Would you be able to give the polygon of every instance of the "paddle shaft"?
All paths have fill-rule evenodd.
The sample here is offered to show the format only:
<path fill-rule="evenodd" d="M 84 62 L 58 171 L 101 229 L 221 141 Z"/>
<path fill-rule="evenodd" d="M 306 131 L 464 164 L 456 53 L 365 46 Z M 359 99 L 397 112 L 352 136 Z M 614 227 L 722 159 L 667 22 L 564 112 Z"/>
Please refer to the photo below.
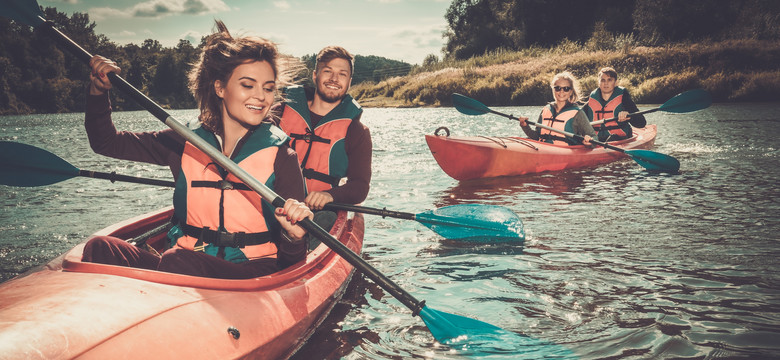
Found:
<path fill-rule="evenodd" d="M 374 215 L 378 215 L 384 217 L 388 217 L 404 219 L 411 220 L 417 220 L 415 214 L 408 213 L 395 211 L 384 209 L 380 209 L 361 206 L 337 203 L 329 203 L 324 206 L 324 210 L 341 210 L 350 211 Z"/>
<path fill-rule="evenodd" d="M 186 140 L 205 153 L 218 164 L 231 173 L 275 207 L 283 207 L 286 201 L 252 176 L 191 130 L 173 118 L 161 107 L 115 73 L 111 72 L 107 75 L 113 85 L 131 97 L 158 119 L 172 129 Z M 424 306 L 424 301 L 419 301 L 380 272 L 367 263 L 359 256 L 311 220 L 307 218 L 297 223 L 302 227 L 363 273 L 411 310 L 416 317 Z M 55 28 L 51 22 L 44 22 L 41 26 L 60 44 L 82 61 L 88 64 L 93 56 L 61 32 Z"/>
<path fill-rule="evenodd" d="M 114 172 L 109 173 L 85 170 L 79 170 L 79 176 L 109 180 L 112 182 L 117 182 L 115 181 L 152 185 L 171 187 L 175 187 L 175 183 L 171 181 L 137 177 L 125 175 L 117 174 Z"/>
<path fill-rule="evenodd" d="M 568 137 L 573 138 L 580 141 L 584 141 L 584 137 L 580 135 L 561 130 L 548 126 L 534 122 L 526 121 L 526 123 L 538 127 L 562 134 Z M 624 149 L 605 143 L 598 141 L 594 139 L 591 139 L 590 142 L 597 145 L 602 146 L 606 148 L 624 153 L 627 153 Z M 512 115 L 502 113 L 491 109 L 487 109 L 487 111 L 502 116 L 509 118 L 509 119 L 519 121 L 519 119 Z"/>
<path fill-rule="evenodd" d="M 659 108 L 655 108 L 637 112 L 628 114 L 627 117 L 629 117 L 638 115 L 642 115 L 654 112 L 661 110 L 660 106 Z M 599 120 L 597 121 L 590 122 L 591 125 L 599 125 L 604 123 L 608 121 L 613 121 L 618 120 L 618 117 L 614 117 L 612 118 Z"/>

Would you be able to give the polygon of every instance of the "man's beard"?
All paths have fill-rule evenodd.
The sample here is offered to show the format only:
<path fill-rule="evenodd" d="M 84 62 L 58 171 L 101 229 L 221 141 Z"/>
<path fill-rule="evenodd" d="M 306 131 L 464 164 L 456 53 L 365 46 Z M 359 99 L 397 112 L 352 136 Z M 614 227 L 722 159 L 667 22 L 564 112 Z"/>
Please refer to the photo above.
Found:
<path fill-rule="evenodd" d="M 341 101 L 346 95 L 346 91 L 342 95 L 339 91 L 339 94 L 331 95 L 326 92 L 328 89 L 324 87 L 327 85 L 323 84 L 322 86 L 317 86 L 316 88 L 316 92 L 321 99 L 326 102 L 331 103 L 337 103 Z M 322 91 L 321 88 L 325 88 L 325 91 Z"/>

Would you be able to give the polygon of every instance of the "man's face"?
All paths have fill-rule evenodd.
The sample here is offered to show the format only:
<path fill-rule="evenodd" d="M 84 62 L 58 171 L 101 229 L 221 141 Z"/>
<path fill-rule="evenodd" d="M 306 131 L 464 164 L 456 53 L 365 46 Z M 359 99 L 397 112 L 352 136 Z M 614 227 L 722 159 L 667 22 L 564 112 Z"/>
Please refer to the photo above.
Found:
<path fill-rule="evenodd" d="M 350 85 L 351 80 L 350 61 L 340 58 L 335 58 L 324 64 L 318 64 L 318 68 L 313 75 L 313 80 L 316 86 L 316 91 L 320 98 L 325 101 L 330 103 L 339 102 L 345 97 Z"/>
<path fill-rule="evenodd" d="M 616 85 L 616 79 L 612 77 L 607 74 L 601 74 L 599 81 L 599 87 L 603 95 L 604 94 L 610 94 L 613 92 Z"/>

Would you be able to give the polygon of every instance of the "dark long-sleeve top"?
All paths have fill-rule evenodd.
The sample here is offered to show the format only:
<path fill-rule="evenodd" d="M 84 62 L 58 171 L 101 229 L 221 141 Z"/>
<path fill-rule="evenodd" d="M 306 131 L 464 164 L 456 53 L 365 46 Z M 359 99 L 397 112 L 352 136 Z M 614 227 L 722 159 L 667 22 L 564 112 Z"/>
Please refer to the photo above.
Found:
<path fill-rule="evenodd" d="M 96 153 L 114 158 L 168 166 L 176 179 L 179 175 L 181 170 L 181 160 L 185 143 L 185 139 L 171 129 L 148 132 L 117 131 L 111 117 L 112 111 L 108 93 L 97 96 L 87 94 L 85 117 L 85 126 L 91 147 Z M 274 165 L 275 180 L 274 191 L 283 198 L 292 198 L 300 201 L 304 199 L 304 184 L 296 153 L 285 144 L 278 150 Z M 302 241 L 294 244 L 282 239 L 280 234 L 273 234 L 278 251 L 277 257 L 280 269 L 304 259 L 306 252 L 306 244 Z"/>
<path fill-rule="evenodd" d="M 624 90 L 622 103 L 624 110 L 630 113 L 635 113 L 640 111 L 637 106 L 631 98 L 628 90 Z M 637 128 L 644 128 L 646 125 L 646 118 L 641 114 L 631 116 L 628 121 L 633 126 Z"/>

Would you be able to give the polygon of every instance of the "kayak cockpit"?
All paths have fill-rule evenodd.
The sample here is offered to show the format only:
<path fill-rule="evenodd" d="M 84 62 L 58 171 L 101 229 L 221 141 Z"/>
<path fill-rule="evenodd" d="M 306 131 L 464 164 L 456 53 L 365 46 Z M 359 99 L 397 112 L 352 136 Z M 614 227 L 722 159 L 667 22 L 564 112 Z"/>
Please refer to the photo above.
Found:
<path fill-rule="evenodd" d="M 86 262 L 82 262 L 82 255 L 85 243 L 81 243 L 72 249 L 61 258 L 61 267 L 62 271 L 113 275 L 169 285 L 232 291 L 254 291 L 266 289 L 278 288 L 284 284 L 307 278 L 307 273 L 316 271 L 317 265 L 331 256 L 336 256 L 325 245 L 321 244 L 307 255 L 305 260 L 286 269 L 266 276 L 256 278 L 239 280 L 208 278 L 143 269 Z M 173 208 L 167 208 L 162 210 L 125 221 L 99 231 L 94 235 L 103 235 L 114 236 L 162 252 L 166 242 L 166 235 L 170 225 L 170 219 L 173 212 Z M 339 212 L 337 221 L 330 233 L 340 240 L 349 223 L 346 212 Z"/>

